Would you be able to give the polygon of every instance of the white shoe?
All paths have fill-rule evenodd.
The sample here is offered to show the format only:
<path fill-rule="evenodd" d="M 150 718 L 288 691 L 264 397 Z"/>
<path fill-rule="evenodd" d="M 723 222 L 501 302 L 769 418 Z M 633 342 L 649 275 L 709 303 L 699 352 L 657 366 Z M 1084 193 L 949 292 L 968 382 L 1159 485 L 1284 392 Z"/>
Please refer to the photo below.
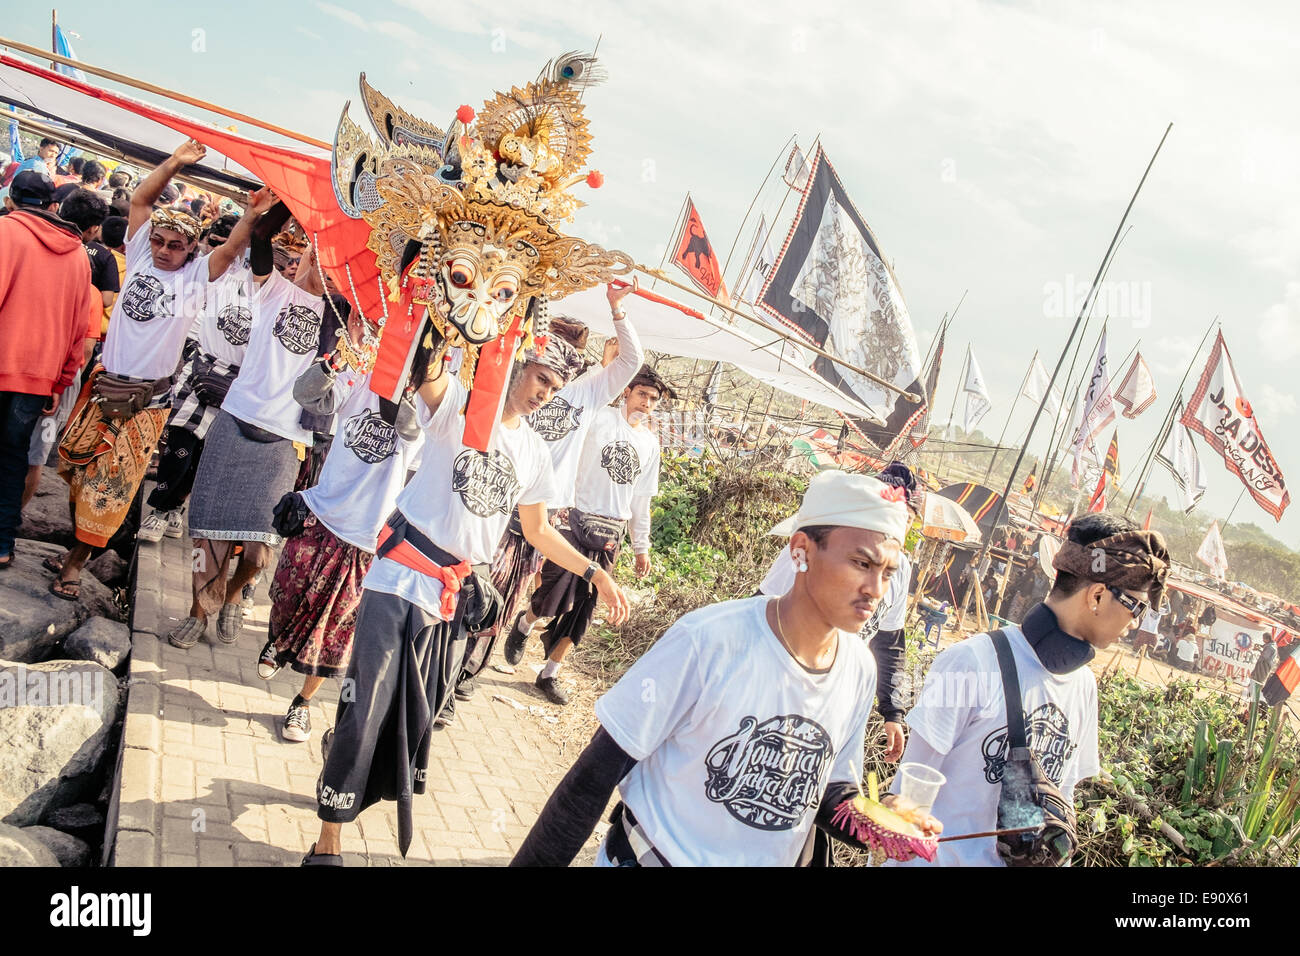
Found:
<path fill-rule="evenodd" d="M 185 533 L 185 521 L 181 509 L 177 509 L 167 514 L 165 533 L 167 537 L 178 539 L 184 537 Z"/>
<path fill-rule="evenodd" d="M 168 519 L 156 511 L 152 511 L 142 522 L 137 535 L 138 540 L 150 543 L 158 543 L 166 532 L 168 525 Z"/>

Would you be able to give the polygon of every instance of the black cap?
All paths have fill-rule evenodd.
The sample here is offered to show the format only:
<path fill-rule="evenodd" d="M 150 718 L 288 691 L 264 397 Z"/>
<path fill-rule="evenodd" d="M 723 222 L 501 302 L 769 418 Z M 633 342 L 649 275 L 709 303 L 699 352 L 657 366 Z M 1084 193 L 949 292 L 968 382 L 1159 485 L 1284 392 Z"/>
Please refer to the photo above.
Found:
<path fill-rule="evenodd" d="M 54 201 L 55 184 L 47 174 L 34 170 L 26 170 L 17 174 L 11 184 L 10 195 L 16 205 L 44 207 Z"/>

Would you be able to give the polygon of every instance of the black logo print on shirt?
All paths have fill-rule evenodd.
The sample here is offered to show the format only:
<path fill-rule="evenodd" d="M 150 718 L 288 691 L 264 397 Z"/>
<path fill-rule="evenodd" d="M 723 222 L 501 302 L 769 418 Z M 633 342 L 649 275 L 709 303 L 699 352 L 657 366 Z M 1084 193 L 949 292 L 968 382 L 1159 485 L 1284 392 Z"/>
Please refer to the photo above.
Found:
<path fill-rule="evenodd" d="M 231 305 L 221 310 L 217 317 L 217 328 L 229 344 L 236 347 L 241 347 L 247 345 L 250 338 L 251 322 L 251 313 L 249 309 Z"/>
<path fill-rule="evenodd" d="M 600 464 L 616 484 L 631 485 L 641 473 L 641 465 L 636 450 L 630 442 L 619 440 L 606 445 L 602 450 Z"/>
<path fill-rule="evenodd" d="M 738 732 L 721 740 L 712 747 L 705 760 L 707 771 L 705 794 L 710 801 L 723 804 L 731 815 L 748 826 L 765 831 L 789 830 L 797 826 L 808 809 L 818 805 L 830 771 L 834 748 L 829 733 L 816 722 L 800 715 L 782 715 L 760 722 L 753 716 L 743 717 Z"/>
<path fill-rule="evenodd" d="M 1069 719 L 1056 704 L 1049 702 L 1035 709 L 1026 719 L 1026 735 L 1029 748 L 1037 757 L 1045 775 L 1060 787 L 1065 766 L 1077 749 L 1077 744 L 1071 741 Z M 1005 725 L 986 736 L 981 747 L 985 762 L 984 772 L 988 784 L 1001 783 L 1008 751 L 1008 731 Z"/>
<path fill-rule="evenodd" d="M 563 398 L 557 397 L 528 417 L 529 424 L 538 435 L 548 442 L 559 441 L 577 429 L 584 409 L 580 406 L 575 407 Z"/>
<path fill-rule="evenodd" d="M 169 311 L 175 297 L 165 293 L 165 288 L 160 280 L 149 274 L 136 274 L 131 278 L 122 294 L 122 312 L 136 322 L 146 322 Z"/>
<path fill-rule="evenodd" d="M 299 305 L 289 305 L 282 309 L 277 315 L 273 329 L 274 336 L 288 351 L 300 355 L 315 351 L 318 346 L 322 317 L 310 308 Z"/>
<path fill-rule="evenodd" d="M 389 424 L 375 411 L 366 411 L 348 418 L 343 427 L 344 443 L 364 464 L 372 465 L 380 463 L 392 456 L 396 450 L 397 434 L 394 426 Z"/>
<path fill-rule="evenodd" d="M 473 449 L 465 449 L 454 460 L 451 490 L 459 495 L 466 509 L 482 518 L 496 514 L 508 515 L 522 489 L 511 460 L 498 449 L 486 454 Z"/>

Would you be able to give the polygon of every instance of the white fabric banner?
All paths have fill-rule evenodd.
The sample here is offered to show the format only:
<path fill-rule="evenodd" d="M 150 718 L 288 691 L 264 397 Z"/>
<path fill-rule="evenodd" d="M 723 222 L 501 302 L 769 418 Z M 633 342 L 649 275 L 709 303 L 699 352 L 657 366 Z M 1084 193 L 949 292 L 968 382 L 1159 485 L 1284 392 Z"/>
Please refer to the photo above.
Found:
<path fill-rule="evenodd" d="M 1218 677 L 1223 677 L 1233 681 L 1243 681 L 1249 678 L 1263 645 L 1266 626 L 1224 609 L 1216 608 L 1217 618 L 1204 642 L 1202 665 L 1203 672 Z"/>
<path fill-rule="evenodd" d="M 1174 422 L 1168 437 L 1156 456 L 1156 461 L 1169 470 L 1181 492 L 1184 513 L 1191 513 L 1207 490 L 1207 480 L 1194 444 L 1191 432 L 1180 422 L 1182 401 L 1175 410 Z"/>
<path fill-rule="evenodd" d="M 991 399 L 987 391 L 982 374 L 972 350 L 968 347 L 968 356 L 966 376 L 962 389 L 966 397 L 964 424 L 965 431 L 969 435 L 991 408 Z"/>
<path fill-rule="evenodd" d="M 1048 394 L 1050 376 L 1045 369 L 1040 359 L 1035 356 L 1024 386 L 1021 391 L 1022 396 L 1037 404 L 1042 403 L 1044 396 Z M 1052 415 L 1059 414 L 1060 404 L 1059 394 L 1054 388 L 1048 397 L 1046 408 Z"/>
<path fill-rule="evenodd" d="M 806 190 L 811 170 L 804 155 L 796 143 L 788 157 L 783 174 L 783 178 L 787 185 L 794 189 L 801 191 Z"/>
<path fill-rule="evenodd" d="M 1211 524 L 1205 538 L 1198 549 L 1196 557 L 1209 568 L 1212 574 L 1219 580 L 1226 580 L 1228 564 L 1223 542 L 1217 521 Z"/>
<path fill-rule="evenodd" d="M 1155 402 L 1157 397 L 1151 372 L 1140 352 L 1135 357 L 1118 390 L 1115 395 L 1115 401 L 1124 407 L 1123 416 L 1134 420 Z"/>
<path fill-rule="evenodd" d="M 750 250 L 740 274 L 740 285 L 737 299 L 756 304 L 776 259 L 776 254 L 771 244 L 770 232 L 764 217 L 761 215 Z"/>
<path fill-rule="evenodd" d="M 1070 447 L 1074 456 L 1072 468 L 1072 478 L 1076 483 L 1082 474 L 1084 450 L 1094 442 L 1098 434 L 1116 420 L 1107 362 L 1107 331 L 1103 329 L 1091 375 L 1088 380 L 1083 403 L 1081 422 Z"/>
<path fill-rule="evenodd" d="M 1226 467 L 1240 478 L 1257 504 L 1278 521 L 1290 502 L 1290 496 L 1280 469 L 1261 433 L 1250 403 L 1245 397 L 1221 332 L 1195 391 L 1181 418 L 1181 423 L 1200 435 L 1212 449 L 1222 456 Z"/>

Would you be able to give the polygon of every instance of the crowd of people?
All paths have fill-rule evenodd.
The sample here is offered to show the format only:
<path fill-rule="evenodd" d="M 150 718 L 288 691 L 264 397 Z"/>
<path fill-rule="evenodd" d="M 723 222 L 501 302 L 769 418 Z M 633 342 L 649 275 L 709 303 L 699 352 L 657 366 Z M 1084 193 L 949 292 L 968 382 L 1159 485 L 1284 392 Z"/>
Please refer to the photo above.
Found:
<path fill-rule="evenodd" d="M 206 151 L 191 139 L 141 180 L 86 157 L 77 171 L 54 168 L 57 142 L 11 171 L 0 237 L 0 568 L 11 566 L 21 508 L 55 443 L 74 518 L 76 544 L 47 563 L 52 595 L 76 601 L 84 564 L 127 526 L 156 453 L 156 476 L 137 534 L 145 548 L 168 536 L 193 538 L 190 612 L 165 638 L 185 650 L 211 632 L 225 645 L 239 641 L 248 594 L 263 575 L 270 575 L 270 628 L 256 661 L 263 680 L 288 667 L 303 678 L 279 725 L 285 742 L 311 739 L 310 701 L 327 679 L 345 680 L 316 792 L 321 831 L 303 865 L 341 865 L 341 827 L 379 799 L 396 800 L 401 852 L 412 840 L 411 798 L 425 789 L 431 733 L 455 725 L 455 700 L 469 700 L 503 633 L 502 658 L 517 665 L 535 638 L 546 658 L 535 687 L 558 706 L 569 699 L 559 676 L 569 651 L 584 640 L 600 601 L 613 627 L 627 618 L 629 601 L 611 574 L 627 537 L 638 576 L 651 570 L 650 519 L 661 457 L 654 416 L 675 391 L 649 364 L 621 304 L 637 283 L 606 290 L 615 330 L 598 362 L 587 362 L 587 327 L 561 315 L 521 354 L 485 452 L 464 444 L 466 390 L 454 348 L 417 373 L 396 402 L 372 392 L 367 331 L 269 190 L 252 192 L 243 209 L 181 191 L 174 179 Z M 989 832 L 1001 825 L 1018 748 L 1006 701 L 1023 700 L 1028 746 L 1057 799 L 1017 792 L 1042 821 L 1033 838 L 942 844 L 937 863 L 988 863 L 1068 860 L 1074 783 L 1097 771 L 1096 690 L 1087 662 L 1159 604 L 1169 560 L 1160 536 L 1105 513 L 1076 520 L 1056 560 L 1051 592 L 1025 581 L 1022 622 L 943 650 L 911 712 L 892 694 L 902 670 L 910 562 L 901 545 L 922 502 L 914 475 L 897 462 L 873 477 L 828 471 L 813 479 L 797 513 L 778 529 L 790 537 L 756 595 L 688 613 L 598 702 L 600 729 L 545 807 L 514 863 L 567 864 L 588 838 L 616 787 L 622 796 L 598 859 L 603 865 L 788 864 L 828 860 L 828 837 L 865 845 L 841 810 L 856 795 L 868 717 L 874 706 L 885 719 L 888 759 L 928 765 L 949 779 L 932 808 L 891 793 L 883 801 L 930 838 L 945 828 Z M 973 678 L 978 697 L 953 699 L 963 677 Z"/>

